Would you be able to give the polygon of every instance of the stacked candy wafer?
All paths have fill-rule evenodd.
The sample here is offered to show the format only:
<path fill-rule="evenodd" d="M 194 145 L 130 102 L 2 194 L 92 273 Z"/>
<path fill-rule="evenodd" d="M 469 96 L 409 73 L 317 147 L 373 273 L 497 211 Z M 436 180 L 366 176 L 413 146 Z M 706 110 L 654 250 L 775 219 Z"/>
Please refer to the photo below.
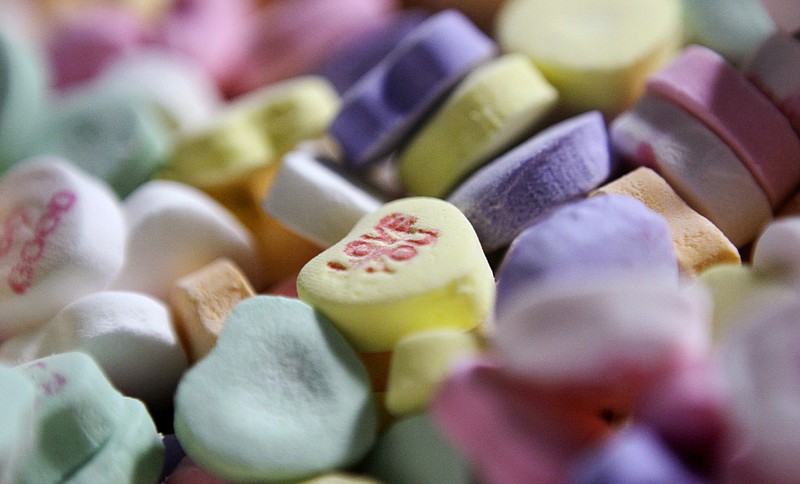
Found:
<path fill-rule="evenodd" d="M 149 483 L 302 482 L 311 483 L 796 482 L 800 473 L 800 388 L 796 379 L 800 276 L 800 38 L 800 5 L 786 0 L 499 0 L 485 1 L 313 0 L 9 0 L 0 7 L 0 407 L 0 483 Z"/>

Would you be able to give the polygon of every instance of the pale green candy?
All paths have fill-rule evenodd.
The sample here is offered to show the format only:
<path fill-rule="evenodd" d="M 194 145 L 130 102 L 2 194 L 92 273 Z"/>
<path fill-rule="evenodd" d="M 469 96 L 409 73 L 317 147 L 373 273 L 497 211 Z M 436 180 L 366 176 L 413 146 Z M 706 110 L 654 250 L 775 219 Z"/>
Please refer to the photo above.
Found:
<path fill-rule="evenodd" d="M 40 138 L 32 150 L 34 155 L 47 153 L 61 156 L 71 161 L 88 173 L 103 180 L 110 185 L 120 198 L 124 198 L 136 188 L 153 177 L 156 171 L 165 163 L 171 144 L 168 125 L 153 106 L 138 96 L 128 96 L 118 93 L 87 90 L 71 95 L 53 109 L 43 126 Z"/>
<path fill-rule="evenodd" d="M 84 353 L 70 352 L 39 359 L 27 364 L 15 367 L 16 371 L 34 384 L 37 400 L 34 421 L 36 431 L 35 444 L 13 482 L 17 484 L 43 484 L 60 482 L 78 469 L 109 441 L 126 413 L 123 395 L 113 387 L 93 360 Z"/>
<path fill-rule="evenodd" d="M 364 461 L 364 471 L 385 484 L 411 484 L 426 483 L 449 484 L 476 482 L 471 474 L 467 460 L 447 441 L 433 425 L 427 414 L 419 414 L 395 422 L 381 438 Z"/>
<path fill-rule="evenodd" d="M 703 45 L 714 50 L 736 64 L 740 63 L 750 56 L 761 43 L 776 30 L 776 26 L 762 2 L 758 0 L 682 0 L 684 24 L 690 42 Z"/>
<path fill-rule="evenodd" d="M 47 86 L 45 63 L 42 54 L 33 47 L 0 31 L 0 173 L 4 172 L 7 168 L 27 155 L 33 137 L 39 130 L 35 128 L 41 117 Z"/>
<path fill-rule="evenodd" d="M 176 435 L 188 455 L 203 468 L 224 479 L 241 482 L 300 479 L 354 464 L 369 450 L 376 436 L 377 415 L 366 370 L 354 351 L 328 320 L 301 301 L 275 296 L 255 296 L 236 305 L 228 317 L 214 349 L 202 360 L 186 373 L 178 387 L 174 424 Z"/>
<path fill-rule="evenodd" d="M 74 474 L 64 481 L 64 484 L 92 484 L 103 483 L 126 484 L 153 484 L 158 483 L 164 460 L 165 450 L 148 410 L 140 400 L 125 398 L 125 414 L 116 432 L 101 450 L 96 453 L 92 459 L 85 464 Z"/>
<path fill-rule="evenodd" d="M 17 466 L 26 459 L 26 455 L 32 443 L 33 429 L 33 423 L 32 414 L 34 406 L 35 393 L 33 385 L 29 380 L 8 367 L 0 366 L 0 483 L 10 482 Z"/>

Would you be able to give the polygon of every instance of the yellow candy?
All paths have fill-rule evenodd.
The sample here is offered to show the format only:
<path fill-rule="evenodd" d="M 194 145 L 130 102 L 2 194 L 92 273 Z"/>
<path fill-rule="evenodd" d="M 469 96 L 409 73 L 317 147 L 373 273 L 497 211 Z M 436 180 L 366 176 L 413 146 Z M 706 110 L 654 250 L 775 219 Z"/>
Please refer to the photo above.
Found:
<path fill-rule="evenodd" d="M 446 378 L 454 361 L 465 356 L 478 354 L 480 346 L 477 337 L 470 332 L 447 330 L 439 330 L 412 334 L 400 340 L 396 345 L 391 363 L 385 403 L 388 410 L 395 417 L 400 417 L 423 411 L 441 382 Z"/>
<path fill-rule="evenodd" d="M 615 193 L 634 197 L 665 218 L 670 228 L 680 272 L 688 276 L 694 276 L 717 264 L 732 263 L 742 263 L 738 250 L 724 234 L 712 223 L 687 205 L 668 184 L 665 180 L 650 168 L 640 167 L 624 176 L 595 190 L 592 195 Z"/>
<path fill-rule="evenodd" d="M 505 52 L 521 52 L 531 57 L 536 65 L 559 92 L 566 110 L 576 112 L 597 109 L 611 117 L 632 105 L 642 92 L 647 76 L 663 65 L 680 46 L 682 41 L 681 0 L 508 0 L 498 13 L 496 21 L 496 38 Z"/>
<path fill-rule="evenodd" d="M 462 82 L 400 155 L 398 167 L 401 179 L 410 192 L 419 195 L 445 197 L 460 180 L 495 156 L 511 146 L 543 119 L 555 104 L 559 95 L 529 60 L 521 54 L 509 54 L 496 59 L 476 69 Z"/>
<path fill-rule="evenodd" d="M 360 352 L 390 351 L 398 340 L 411 333 L 438 328 L 446 328 L 468 330 L 481 324 L 489 316 L 494 300 L 495 288 L 493 275 L 473 228 L 463 214 L 453 205 L 442 200 L 424 197 L 411 197 L 390 202 L 360 220 L 345 239 L 323 252 L 305 265 L 298 275 L 297 286 L 299 297 L 327 316 Z"/>
<path fill-rule="evenodd" d="M 170 296 L 169 302 L 176 314 L 175 322 L 176 328 L 189 360 L 192 364 L 205 356 L 212 349 L 228 315 L 235 305 L 247 298 L 254 296 L 255 292 L 244 274 L 231 260 L 220 259 L 175 281 Z"/>

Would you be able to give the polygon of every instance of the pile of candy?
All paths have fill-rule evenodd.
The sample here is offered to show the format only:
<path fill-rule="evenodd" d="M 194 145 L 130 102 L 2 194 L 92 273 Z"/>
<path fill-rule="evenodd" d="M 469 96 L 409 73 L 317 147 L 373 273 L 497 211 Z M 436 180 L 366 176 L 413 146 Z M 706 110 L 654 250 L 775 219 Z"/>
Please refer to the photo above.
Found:
<path fill-rule="evenodd" d="M 0 483 L 167 483 L 280 482 L 331 483 L 599 483 L 800 482 L 800 297 L 800 5 L 794 0 L 408 0 L 3 0 L 0 20 Z"/>

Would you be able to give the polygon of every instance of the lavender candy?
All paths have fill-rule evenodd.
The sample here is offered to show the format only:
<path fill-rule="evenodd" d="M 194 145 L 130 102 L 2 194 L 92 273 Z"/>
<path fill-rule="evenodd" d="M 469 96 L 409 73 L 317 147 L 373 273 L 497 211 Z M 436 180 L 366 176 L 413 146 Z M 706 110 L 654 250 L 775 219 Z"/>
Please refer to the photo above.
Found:
<path fill-rule="evenodd" d="M 665 271 L 678 282 L 678 266 L 669 228 L 665 219 L 634 198 L 623 195 L 610 195 L 586 198 L 560 207 L 541 217 L 514 239 L 505 255 L 497 272 L 497 299 L 495 310 L 498 315 L 519 292 L 530 290 L 537 284 L 557 278 L 595 274 L 601 271 Z"/>
<path fill-rule="evenodd" d="M 371 69 L 343 95 L 341 110 L 329 128 L 329 132 L 340 144 L 344 152 L 346 163 L 352 167 L 361 167 L 386 155 L 396 148 L 446 93 L 450 91 L 472 68 L 496 55 L 498 46 L 457 10 L 447 10 L 430 17 L 410 33 L 378 64 Z"/>
<path fill-rule="evenodd" d="M 653 431 L 645 427 L 634 425 L 624 429 L 601 446 L 579 459 L 573 469 L 571 482 L 578 484 L 603 484 L 607 483 L 626 484 L 646 483 L 651 484 L 702 484 L 704 480 L 690 472 L 679 459 Z"/>
<path fill-rule="evenodd" d="M 351 87 L 372 68 L 388 55 L 397 44 L 427 18 L 427 13 L 417 10 L 399 12 L 377 26 L 357 34 L 339 49 L 316 70 L 318 74 L 328 79 L 339 93 L 344 93 Z"/>
<path fill-rule="evenodd" d="M 484 167 L 471 176 L 447 199 L 463 211 L 474 227 L 485 250 L 492 251 L 507 245 L 523 230 L 547 209 L 584 194 L 596 187 L 610 175 L 611 161 L 607 131 L 601 112 L 592 111 L 563 121 L 540 132 Z"/>

